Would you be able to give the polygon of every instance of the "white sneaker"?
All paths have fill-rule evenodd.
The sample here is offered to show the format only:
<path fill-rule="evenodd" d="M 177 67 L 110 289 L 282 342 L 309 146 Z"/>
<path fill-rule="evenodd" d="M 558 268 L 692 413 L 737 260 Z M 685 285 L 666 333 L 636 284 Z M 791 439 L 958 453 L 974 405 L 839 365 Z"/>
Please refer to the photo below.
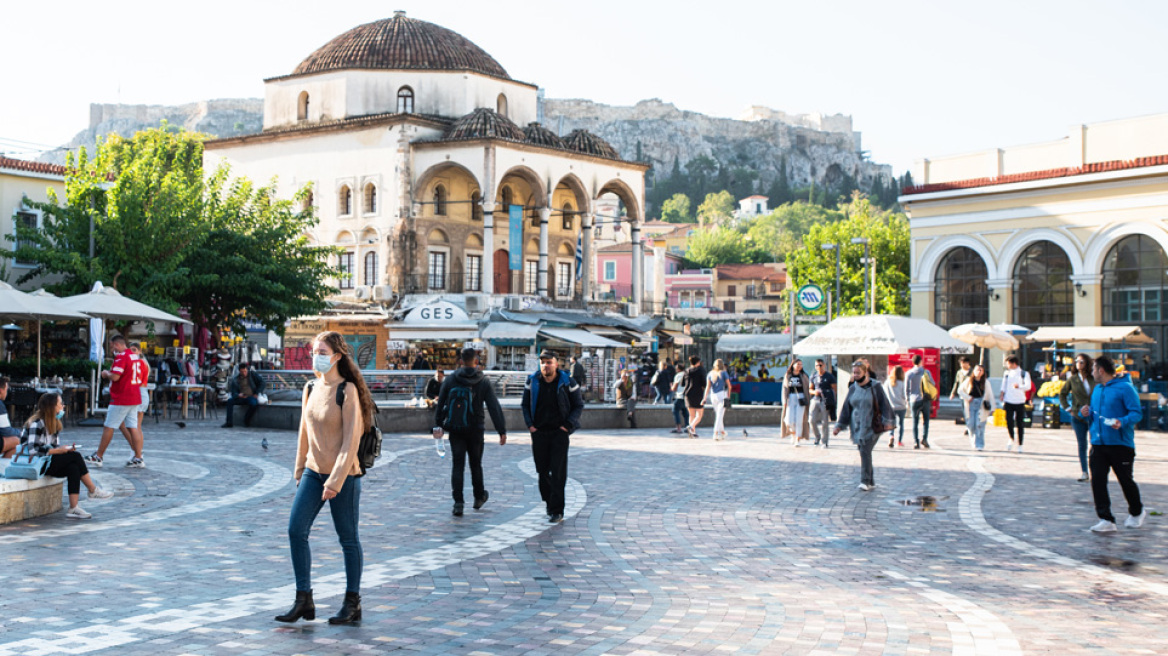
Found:
<path fill-rule="evenodd" d="M 859 491 L 860 490 L 866 492 L 871 490 L 874 489 L 875 485 L 870 485 L 872 486 L 862 483 L 858 486 Z"/>
<path fill-rule="evenodd" d="M 136 457 L 130 458 L 130 460 L 126 462 L 125 467 L 130 468 L 145 468 L 144 459 Z"/>
<path fill-rule="evenodd" d="M 112 492 L 101 488 L 99 488 L 93 492 L 88 494 L 88 498 L 91 499 L 100 500 L 112 498 L 114 496 Z"/>
<path fill-rule="evenodd" d="M 75 506 L 66 513 L 66 518 L 73 519 L 89 519 L 93 516 L 84 510 L 79 506 Z"/>
<path fill-rule="evenodd" d="M 1115 523 L 1105 520 L 1100 520 L 1096 525 L 1092 526 L 1090 530 L 1097 533 L 1110 533 L 1117 532 L 1118 529 Z"/>
<path fill-rule="evenodd" d="M 1014 446 L 1013 442 L 1010 442 L 1007 447 L 1007 452 L 1012 452 L 1014 447 Z"/>
<path fill-rule="evenodd" d="M 1077 480 L 1081 482 L 1089 481 L 1089 475 L 1085 470 Z"/>
<path fill-rule="evenodd" d="M 1023 446 L 1021 445 L 1020 444 L 1017 448 L 1017 451 L 1020 455 L 1023 451 Z"/>
<path fill-rule="evenodd" d="M 1141 528 L 1147 517 L 1147 511 L 1145 508 L 1140 515 L 1134 516 L 1129 516 L 1125 521 L 1125 528 Z"/>

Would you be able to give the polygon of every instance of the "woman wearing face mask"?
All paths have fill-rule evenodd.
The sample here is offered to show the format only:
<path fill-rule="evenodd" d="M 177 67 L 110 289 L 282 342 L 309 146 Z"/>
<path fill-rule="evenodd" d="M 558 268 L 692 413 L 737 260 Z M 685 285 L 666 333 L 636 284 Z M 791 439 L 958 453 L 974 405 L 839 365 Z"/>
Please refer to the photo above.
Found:
<path fill-rule="evenodd" d="M 60 395 L 55 393 L 45 393 L 38 399 L 36 412 L 29 418 L 20 440 L 32 451 L 40 455 L 52 455 L 46 472 L 47 476 L 66 478 L 69 502 L 69 509 L 65 516 L 70 519 L 88 519 L 92 516 L 78 505 L 81 484 L 86 485 L 89 499 L 108 499 L 114 495 L 110 492 L 100 489 L 92 479 L 82 456 L 76 452 L 76 445 L 64 446 L 60 445 L 59 434 L 63 428 L 62 419 L 65 413 L 65 407 Z"/>
<path fill-rule="evenodd" d="M 361 436 L 373 421 L 374 403 L 350 349 L 339 333 L 329 331 L 316 336 L 313 345 L 313 363 L 316 379 L 306 385 L 302 405 L 302 416 L 294 475 L 298 485 L 291 510 L 288 529 L 296 586 L 296 598 L 292 609 L 274 619 L 285 622 L 316 618 L 311 585 L 311 555 L 307 539 L 314 520 L 327 500 L 343 552 L 347 585 L 343 603 L 337 615 L 329 619 L 329 624 L 351 624 L 361 620 L 360 580 L 363 567 L 363 553 L 359 538 L 358 523 L 362 472 L 357 456 Z M 343 405 L 338 404 L 338 391 L 343 388 Z"/>

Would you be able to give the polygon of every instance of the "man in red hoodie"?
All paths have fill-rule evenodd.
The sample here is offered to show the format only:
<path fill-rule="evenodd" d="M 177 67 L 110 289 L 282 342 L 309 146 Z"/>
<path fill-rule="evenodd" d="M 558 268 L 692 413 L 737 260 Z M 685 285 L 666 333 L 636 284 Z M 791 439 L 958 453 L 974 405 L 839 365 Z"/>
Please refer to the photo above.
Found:
<path fill-rule="evenodd" d="M 98 450 L 84 460 L 91 466 L 99 468 L 103 466 L 103 456 L 111 441 L 115 430 L 124 423 L 130 434 L 127 438 L 134 455 L 124 466 L 134 468 L 144 468 L 144 462 L 142 457 L 143 437 L 138 421 L 138 410 L 141 405 L 141 396 L 140 389 L 144 381 L 137 380 L 141 370 L 134 362 L 137 357 L 129 350 L 126 338 L 116 334 L 110 341 L 111 351 L 116 354 L 110 371 L 101 372 L 102 379 L 110 380 L 110 401 Z"/>

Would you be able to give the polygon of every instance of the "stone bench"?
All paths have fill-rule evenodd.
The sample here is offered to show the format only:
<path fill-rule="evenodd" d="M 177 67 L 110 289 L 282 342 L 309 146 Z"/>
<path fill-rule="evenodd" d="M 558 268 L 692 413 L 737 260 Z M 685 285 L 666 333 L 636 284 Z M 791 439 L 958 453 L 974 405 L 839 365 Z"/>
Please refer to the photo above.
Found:
<path fill-rule="evenodd" d="M 65 479 L 45 476 L 38 480 L 29 480 L 0 478 L 0 525 L 62 511 L 63 487 Z M 0 459 L 0 474 L 11 461 L 10 459 Z"/>

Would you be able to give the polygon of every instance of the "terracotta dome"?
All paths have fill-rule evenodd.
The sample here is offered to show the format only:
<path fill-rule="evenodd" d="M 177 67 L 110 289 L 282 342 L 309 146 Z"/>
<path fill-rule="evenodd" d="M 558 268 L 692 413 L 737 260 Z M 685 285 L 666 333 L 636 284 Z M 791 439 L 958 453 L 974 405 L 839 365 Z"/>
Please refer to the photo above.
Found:
<path fill-rule="evenodd" d="M 523 141 L 525 137 L 524 131 L 511 121 L 493 110 L 485 108 L 477 108 L 472 112 L 458 119 L 445 134 L 445 139 L 459 139 L 490 138 Z"/>
<path fill-rule="evenodd" d="M 585 130 L 579 129 L 571 132 L 564 140 L 568 148 L 576 151 L 613 159 L 620 159 L 617 151 L 606 141 L 594 134 Z"/>
<path fill-rule="evenodd" d="M 466 38 L 450 30 L 428 22 L 407 18 L 404 12 L 399 11 L 391 18 L 360 25 L 333 39 L 310 55 L 298 65 L 292 74 L 299 75 L 346 69 L 425 70 L 471 71 L 506 79 L 511 79 L 504 68 L 492 57 Z"/>
<path fill-rule="evenodd" d="M 560 148 L 567 148 L 566 142 L 557 135 L 537 122 L 530 122 L 523 130 L 525 137 L 525 141 L 538 145 Z"/>

